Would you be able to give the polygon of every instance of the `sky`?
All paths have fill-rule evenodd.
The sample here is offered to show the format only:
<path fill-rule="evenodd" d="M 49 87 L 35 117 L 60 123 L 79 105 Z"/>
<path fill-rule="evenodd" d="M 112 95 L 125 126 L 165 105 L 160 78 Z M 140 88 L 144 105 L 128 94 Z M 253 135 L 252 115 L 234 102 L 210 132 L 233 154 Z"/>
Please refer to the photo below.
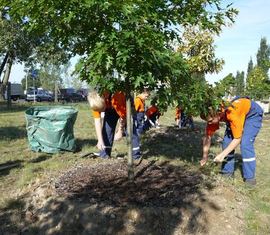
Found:
<path fill-rule="evenodd" d="M 250 57 L 255 65 L 256 61 L 256 55 L 260 45 L 260 41 L 262 37 L 266 37 L 268 45 L 270 42 L 270 16 L 269 12 L 270 8 L 270 1 L 262 0 L 237 0 L 233 1 L 225 1 L 233 3 L 233 7 L 239 10 L 239 14 L 236 18 L 233 26 L 224 29 L 220 36 L 215 41 L 216 50 L 215 50 L 217 58 L 222 58 L 226 61 L 222 71 L 217 74 L 205 75 L 208 82 L 213 84 L 226 76 L 230 73 L 236 74 L 237 71 L 243 71 L 246 73 Z"/>
<path fill-rule="evenodd" d="M 270 1 L 266 0 L 225 0 L 224 3 L 233 3 L 233 7 L 239 10 L 239 13 L 235 20 L 235 23 L 230 27 L 224 28 L 222 33 L 215 40 L 215 44 L 216 48 L 215 52 L 217 58 L 222 58 L 226 61 L 222 71 L 217 74 L 212 74 L 206 75 L 206 80 L 212 84 L 223 78 L 230 73 L 236 74 L 237 71 L 242 71 L 246 72 L 249 61 L 251 57 L 255 65 L 256 61 L 256 56 L 260 43 L 261 37 L 266 37 L 268 44 L 270 44 Z M 20 83 L 25 74 L 23 65 L 14 65 L 11 72 L 10 82 L 14 83 L 16 82 Z"/>

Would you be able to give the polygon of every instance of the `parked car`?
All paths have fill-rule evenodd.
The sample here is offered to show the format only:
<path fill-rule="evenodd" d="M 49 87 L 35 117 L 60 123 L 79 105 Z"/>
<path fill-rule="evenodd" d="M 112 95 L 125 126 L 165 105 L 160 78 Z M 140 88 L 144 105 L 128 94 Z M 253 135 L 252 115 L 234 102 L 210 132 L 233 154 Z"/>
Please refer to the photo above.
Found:
<path fill-rule="evenodd" d="M 59 101 L 72 102 L 79 102 L 85 100 L 83 96 L 84 95 L 82 95 L 78 93 L 72 88 L 67 88 L 69 89 L 60 89 L 60 93 L 58 95 L 58 99 Z"/>
<path fill-rule="evenodd" d="M 85 101 L 87 100 L 88 92 L 89 92 L 88 89 L 82 88 L 78 90 L 77 89 L 76 93 L 81 94 L 83 98 L 84 102 Z"/>
<path fill-rule="evenodd" d="M 45 90 L 33 90 L 29 92 L 28 92 L 26 96 L 26 101 L 34 101 L 34 100 L 38 102 L 45 101 L 49 101 L 49 102 L 53 100 L 53 98 L 51 94 L 49 94 L 49 92 Z"/>

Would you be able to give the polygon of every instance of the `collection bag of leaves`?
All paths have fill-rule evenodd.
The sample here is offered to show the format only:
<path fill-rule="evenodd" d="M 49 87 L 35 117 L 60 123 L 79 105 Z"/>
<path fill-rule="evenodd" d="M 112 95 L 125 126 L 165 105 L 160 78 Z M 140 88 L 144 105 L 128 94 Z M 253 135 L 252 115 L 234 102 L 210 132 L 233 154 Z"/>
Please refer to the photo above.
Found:
<path fill-rule="evenodd" d="M 30 149 L 36 152 L 55 153 L 62 151 L 75 151 L 76 145 L 73 131 L 73 127 L 75 123 L 77 116 L 78 110 L 68 106 L 34 106 L 36 107 L 31 107 L 26 110 L 25 113 L 27 125 L 26 124 L 28 138 Z"/>

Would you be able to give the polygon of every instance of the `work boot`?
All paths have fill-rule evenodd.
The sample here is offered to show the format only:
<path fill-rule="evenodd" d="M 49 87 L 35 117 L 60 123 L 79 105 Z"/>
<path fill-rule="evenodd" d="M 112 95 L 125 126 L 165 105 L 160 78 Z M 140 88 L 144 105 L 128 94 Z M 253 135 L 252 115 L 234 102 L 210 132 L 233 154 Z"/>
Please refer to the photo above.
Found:
<path fill-rule="evenodd" d="M 244 180 L 245 184 L 245 185 L 254 187 L 255 185 L 256 187 L 256 179 L 254 178 L 250 179 L 246 179 Z"/>
<path fill-rule="evenodd" d="M 99 152 L 100 153 L 94 152 L 93 155 L 97 157 L 99 157 L 103 159 L 108 159 L 109 157 L 107 154 Z"/>

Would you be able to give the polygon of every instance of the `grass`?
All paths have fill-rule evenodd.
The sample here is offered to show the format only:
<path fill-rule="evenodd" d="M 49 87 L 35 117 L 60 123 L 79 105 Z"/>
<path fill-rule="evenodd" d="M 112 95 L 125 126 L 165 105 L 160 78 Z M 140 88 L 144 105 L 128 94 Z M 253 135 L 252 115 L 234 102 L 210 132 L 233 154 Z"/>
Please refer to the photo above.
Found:
<path fill-rule="evenodd" d="M 18 161 L 21 163 L 13 168 L 11 168 L 0 172 L 1 181 L 0 192 L 2 192 L 1 203 L 7 198 L 10 198 L 12 191 L 27 185 L 38 178 L 41 178 L 47 175 L 56 173 L 73 165 L 78 159 L 78 154 L 66 153 L 61 153 L 52 155 L 48 154 L 31 152 L 28 147 L 27 133 L 25 128 L 26 122 L 24 112 L 29 106 L 21 105 L 23 106 L 14 107 L 11 112 L 4 111 L 0 116 L 0 165 L 8 165 Z M 75 134 L 78 138 L 78 141 L 82 148 L 82 151 L 88 147 L 87 144 L 92 142 L 90 140 L 95 138 L 92 129 L 92 121 L 89 114 L 89 122 L 84 121 L 89 113 L 86 109 L 80 108 L 80 105 L 75 105 L 76 109 L 78 106 L 80 110 L 75 129 Z M 10 190 L 11 194 L 4 193 L 8 187 Z M 90 146 L 89 150 L 94 147 Z"/>
<path fill-rule="evenodd" d="M 93 119 L 86 103 L 72 104 L 75 108 L 79 110 L 77 119 L 74 128 L 74 132 L 80 151 L 76 153 L 62 153 L 54 154 L 36 153 L 29 150 L 26 129 L 26 123 L 24 112 L 31 104 L 21 104 L 13 105 L 10 111 L 6 107 L 0 106 L 0 166 L 13 165 L 13 167 L 0 171 L 0 211 L 21 211 L 24 205 L 24 200 L 21 198 L 22 192 L 26 191 L 32 184 L 56 177 L 62 172 L 76 165 L 83 165 L 92 164 L 93 159 L 82 158 L 81 154 L 86 152 L 95 151 L 96 138 L 93 123 Z M 142 139 L 142 148 L 145 158 L 169 161 L 174 164 L 186 166 L 200 171 L 210 177 L 216 177 L 219 169 L 215 164 L 209 162 L 206 167 L 202 168 L 198 167 L 198 162 L 201 156 L 201 138 L 203 134 L 203 124 L 199 119 L 195 119 L 196 126 L 201 130 L 197 133 L 186 130 L 180 130 L 173 127 L 174 121 L 174 110 L 169 110 L 161 119 L 161 124 L 166 125 L 166 133 L 161 133 L 150 130 Z M 270 164 L 269 157 L 270 147 L 269 142 L 270 118 L 267 117 L 264 121 L 264 125 L 257 138 L 256 144 L 257 160 L 257 178 L 258 184 L 255 189 L 246 188 L 242 182 L 241 173 L 238 168 L 236 172 L 236 178 L 233 183 L 235 190 L 247 198 L 248 205 L 244 215 L 246 230 L 245 234 L 269 234 L 270 228 Z M 122 157 L 126 155 L 126 143 L 123 138 L 122 140 L 114 144 L 113 153 L 113 157 Z M 210 151 L 215 154 L 220 151 L 220 145 L 215 141 Z M 218 135 L 222 135 L 222 127 Z M 46 103 L 42 105 L 54 105 Z"/>
<path fill-rule="evenodd" d="M 255 190 L 248 191 L 246 192 L 250 200 L 250 206 L 246 214 L 247 225 L 248 229 L 247 230 L 247 234 L 269 234 L 270 228 L 270 173 L 269 168 L 270 170 L 269 154 L 270 148 L 269 141 L 270 121 L 268 116 L 264 122 L 263 127 L 258 136 L 258 141 L 256 142 L 257 162 L 257 174 L 258 184 Z"/>

